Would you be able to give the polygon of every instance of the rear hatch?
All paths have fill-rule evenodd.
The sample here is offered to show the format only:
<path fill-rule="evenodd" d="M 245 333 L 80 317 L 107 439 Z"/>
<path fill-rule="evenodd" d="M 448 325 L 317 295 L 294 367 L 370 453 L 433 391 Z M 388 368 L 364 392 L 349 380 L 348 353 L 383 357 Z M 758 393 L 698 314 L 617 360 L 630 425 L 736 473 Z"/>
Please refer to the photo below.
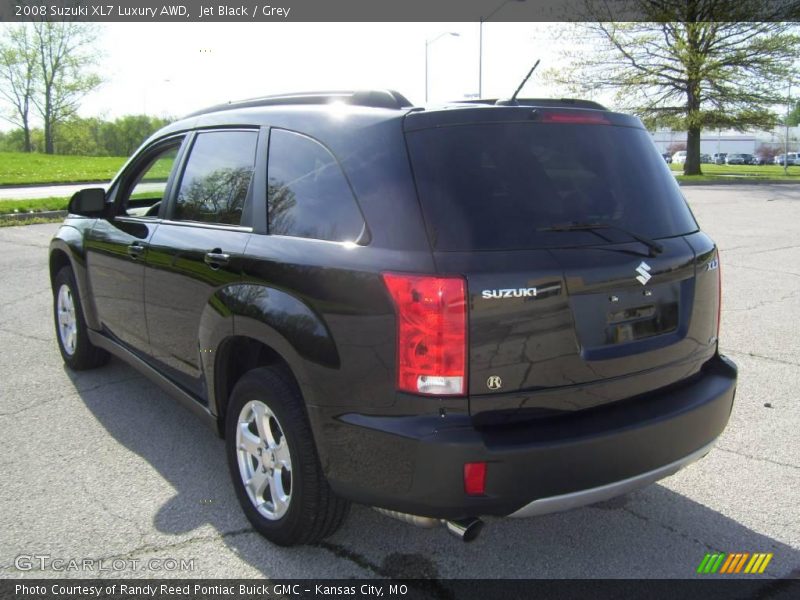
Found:
<path fill-rule="evenodd" d="M 408 114 L 405 125 L 407 144 L 438 272 L 465 276 L 468 296 L 468 381 L 471 413 L 488 420 L 547 415 L 580 410 L 638 395 L 692 376 L 715 351 L 718 301 L 718 263 L 714 243 L 700 231 L 670 171 L 637 118 L 603 111 L 565 108 L 481 107 Z"/>

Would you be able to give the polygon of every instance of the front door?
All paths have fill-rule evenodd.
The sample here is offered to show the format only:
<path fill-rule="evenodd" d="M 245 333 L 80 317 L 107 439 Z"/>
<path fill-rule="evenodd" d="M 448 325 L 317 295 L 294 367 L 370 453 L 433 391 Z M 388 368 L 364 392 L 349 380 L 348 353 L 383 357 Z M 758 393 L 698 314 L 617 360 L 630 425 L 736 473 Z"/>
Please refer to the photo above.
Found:
<path fill-rule="evenodd" d="M 175 166 L 184 137 L 178 136 L 154 144 L 134 160 L 108 195 L 108 218 L 98 220 L 86 237 L 87 266 L 92 293 L 103 332 L 135 350 L 147 354 L 149 347 L 144 302 L 144 266 L 150 241 L 160 222 L 158 215 L 162 200 L 167 197 L 173 182 Z"/>

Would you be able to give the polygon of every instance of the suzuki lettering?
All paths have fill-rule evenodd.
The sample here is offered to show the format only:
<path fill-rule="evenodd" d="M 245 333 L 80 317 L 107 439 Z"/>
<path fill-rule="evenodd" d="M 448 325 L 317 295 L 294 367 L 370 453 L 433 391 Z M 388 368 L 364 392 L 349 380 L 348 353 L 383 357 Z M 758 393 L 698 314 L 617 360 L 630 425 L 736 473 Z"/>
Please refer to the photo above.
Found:
<path fill-rule="evenodd" d="M 533 297 L 537 297 L 537 288 L 533 287 L 529 288 L 507 289 L 482 290 L 482 298 L 486 299 L 499 298 L 510 298 Z"/>

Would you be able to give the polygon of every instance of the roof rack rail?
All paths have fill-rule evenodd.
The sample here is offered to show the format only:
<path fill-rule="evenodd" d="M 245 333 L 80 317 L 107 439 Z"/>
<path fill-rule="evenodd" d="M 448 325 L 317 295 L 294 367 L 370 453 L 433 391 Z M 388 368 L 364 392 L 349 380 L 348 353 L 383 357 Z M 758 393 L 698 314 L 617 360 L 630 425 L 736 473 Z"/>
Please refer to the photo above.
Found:
<path fill-rule="evenodd" d="M 516 103 L 521 106 L 558 107 L 566 107 L 583 108 L 599 110 L 608 110 L 605 106 L 593 101 L 565 98 L 556 99 L 550 98 L 517 98 Z M 467 99 L 456 101 L 460 103 L 487 105 L 495 105 L 498 99 Z"/>
<path fill-rule="evenodd" d="M 338 102 L 351 105 L 377 108 L 400 109 L 414 106 L 404 95 L 392 90 L 358 90 L 356 91 L 342 91 L 308 92 L 266 96 L 238 101 L 234 101 L 210 107 L 191 113 L 187 117 L 199 116 L 210 113 L 244 108 L 289 105 L 327 104 Z"/>

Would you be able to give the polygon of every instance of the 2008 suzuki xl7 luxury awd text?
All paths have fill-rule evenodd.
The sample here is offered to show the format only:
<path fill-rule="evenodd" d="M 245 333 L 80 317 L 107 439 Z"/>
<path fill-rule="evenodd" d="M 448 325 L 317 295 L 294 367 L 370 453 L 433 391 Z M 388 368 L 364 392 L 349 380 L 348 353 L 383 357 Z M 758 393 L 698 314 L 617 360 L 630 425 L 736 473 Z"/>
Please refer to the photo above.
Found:
<path fill-rule="evenodd" d="M 316 542 L 338 529 L 351 501 L 373 506 L 391 516 L 423 526 L 443 525 L 466 540 L 477 535 L 483 515 L 532 516 L 603 500 L 663 478 L 705 454 L 728 422 L 736 386 L 736 365 L 719 354 L 720 266 L 717 246 L 699 228 L 668 168 L 638 118 L 607 111 L 593 102 L 565 100 L 478 101 L 419 109 L 395 92 L 376 91 L 271 97 L 214 107 L 169 125 L 147 140 L 107 189 L 86 189 L 72 197 L 69 216 L 50 244 L 50 263 L 58 344 L 64 360 L 73 370 L 98 367 L 112 354 L 131 364 L 205 418 L 224 436 L 231 475 L 242 508 L 256 529 L 277 544 Z"/>

